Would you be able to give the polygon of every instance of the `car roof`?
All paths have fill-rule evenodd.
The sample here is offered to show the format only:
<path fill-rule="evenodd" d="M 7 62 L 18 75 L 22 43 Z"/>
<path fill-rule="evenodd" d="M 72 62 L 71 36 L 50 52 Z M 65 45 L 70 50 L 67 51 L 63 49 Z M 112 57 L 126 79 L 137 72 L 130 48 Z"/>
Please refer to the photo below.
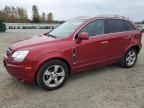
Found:
<path fill-rule="evenodd" d="M 116 15 L 98 15 L 93 17 L 87 16 L 82 16 L 74 18 L 75 19 L 83 19 L 88 20 L 97 19 L 101 18 L 99 19 L 119 19 L 126 20 L 130 21 L 131 20 L 127 17 Z"/>

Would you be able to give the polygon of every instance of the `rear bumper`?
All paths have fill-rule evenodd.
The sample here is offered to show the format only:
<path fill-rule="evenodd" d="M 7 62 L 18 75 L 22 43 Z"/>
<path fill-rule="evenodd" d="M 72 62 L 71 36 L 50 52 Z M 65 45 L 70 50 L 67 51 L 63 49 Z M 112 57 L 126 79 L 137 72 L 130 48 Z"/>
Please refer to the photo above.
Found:
<path fill-rule="evenodd" d="M 34 76 L 33 72 L 34 74 L 33 69 L 26 69 L 27 66 L 25 65 L 17 65 L 9 63 L 7 59 L 5 58 L 4 57 L 3 63 L 8 73 L 12 75 L 14 77 L 21 82 L 32 84 L 36 83 L 35 82 L 35 74 Z"/>

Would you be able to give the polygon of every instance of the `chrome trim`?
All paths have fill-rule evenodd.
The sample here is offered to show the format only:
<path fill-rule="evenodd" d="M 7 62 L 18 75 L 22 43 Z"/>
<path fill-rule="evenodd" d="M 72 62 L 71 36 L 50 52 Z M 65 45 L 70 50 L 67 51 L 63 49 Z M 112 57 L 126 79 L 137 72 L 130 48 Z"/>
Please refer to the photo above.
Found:
<path fill-rule="evenodd" d="M 132 32 L 130 31 L 126 31 L 122 32 L 118 32 L 105 34 L 93 36 L 92 36 L 88 38 L 93 38 L 101 36 L 109 35 L 113 35 L 119 33 L 123 33 Z M 134 31 L 136 30 L 131 30 Z"/>
<path fill-rule="evenodd" d="M 75 48 L 72 48 L 72 60 L 73 64 L 76 64 L 76 52 Z"/>
<path fill-rule="evenodd" d="M 89 23 L 98 19 L 94 19 L 87 22 L 87 23 L 82 26 L 74 33 L 73 40 L 75 40 L 75 37 L 78 32 Z M 100 17 L 100 19 L 101 19 L 101 18 Z"/>
<path fill-rule="evenodd" d="M 97 20 L 102 19 L 106 20 L 103 18 L 96 18 L 98 19 L 94 19 L 89 21 L 81 27 L 74 33 L 73 40 L 75 40 L 75 36 L 76 36 L 78 32 L 80 32 L 81 29 L 91 22 Z M 127 31 L 120 32 L 110 33 L 99 35 L 94 36 L 90 36 L 89 38 L 93 38 L 99 36 L 107 35 L 119 33 L 131 32 L 132 31 L 137 31 L 136 27 L 135 30 Z M 126 19 L 121 19 L 119 20 L 123 20 L 127 21 Z M 132 22 L 128 21 L 129 22 L 131 23 Z M 114 19 L 114 18 L 113 17 L 113 19 Z"/>

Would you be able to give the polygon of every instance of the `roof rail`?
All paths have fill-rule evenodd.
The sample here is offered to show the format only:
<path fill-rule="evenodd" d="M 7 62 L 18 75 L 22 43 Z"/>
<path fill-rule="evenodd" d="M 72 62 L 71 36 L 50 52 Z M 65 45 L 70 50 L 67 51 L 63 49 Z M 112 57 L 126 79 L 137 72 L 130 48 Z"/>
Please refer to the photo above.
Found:
<path fill-rule="evenodd" d="M 105 14 L 101 15 L 99 15 L 97 16 L 104 17 L 112 17 L 124 19 L 130 19 L 130 18 L 118 15 Z"/>
<path fill-rule="evenodd" d="M 89 16 L 81 16 L 73 18 L 74 19 L 81 19 L 92 18 Z"/>
<path fill-rule="evenodd" d="M 97 17 L 110 17 L 123 19 L 130 20 L 130 18 L 118 15 L 105 14 L 100 14 L 98 15 L 95 16 Z M 85 19 L 94 18 L 96 17 L 87 16 L 82 16 L 73 18 L 74 19 Z"/>

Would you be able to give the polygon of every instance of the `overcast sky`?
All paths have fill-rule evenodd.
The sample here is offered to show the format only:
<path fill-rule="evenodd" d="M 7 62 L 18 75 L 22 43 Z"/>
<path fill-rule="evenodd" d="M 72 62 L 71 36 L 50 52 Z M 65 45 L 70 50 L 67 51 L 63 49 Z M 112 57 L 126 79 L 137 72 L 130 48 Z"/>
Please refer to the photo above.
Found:
<path fill-rule="evenodd" d="M 31 8 L 34 4 L 38 6 L 40 14 L 42 12 L 47 12 L 45 13 L 52 12 L 54 15 L 54 19 L 57 20 L 67 20 L 75 17 L 82 16 L 95 16 L 101 14 L 114 14 L 126 16 L 135 21 L 140 21 L 144 19 L 144 0 L 1 0 L 0 3 L 0 9 L 3 9 L 5 5 L 12 6 L 20 6 L 24 7 L 27 11 L 29 15 L 30 18 L 31 16 Z"/>

